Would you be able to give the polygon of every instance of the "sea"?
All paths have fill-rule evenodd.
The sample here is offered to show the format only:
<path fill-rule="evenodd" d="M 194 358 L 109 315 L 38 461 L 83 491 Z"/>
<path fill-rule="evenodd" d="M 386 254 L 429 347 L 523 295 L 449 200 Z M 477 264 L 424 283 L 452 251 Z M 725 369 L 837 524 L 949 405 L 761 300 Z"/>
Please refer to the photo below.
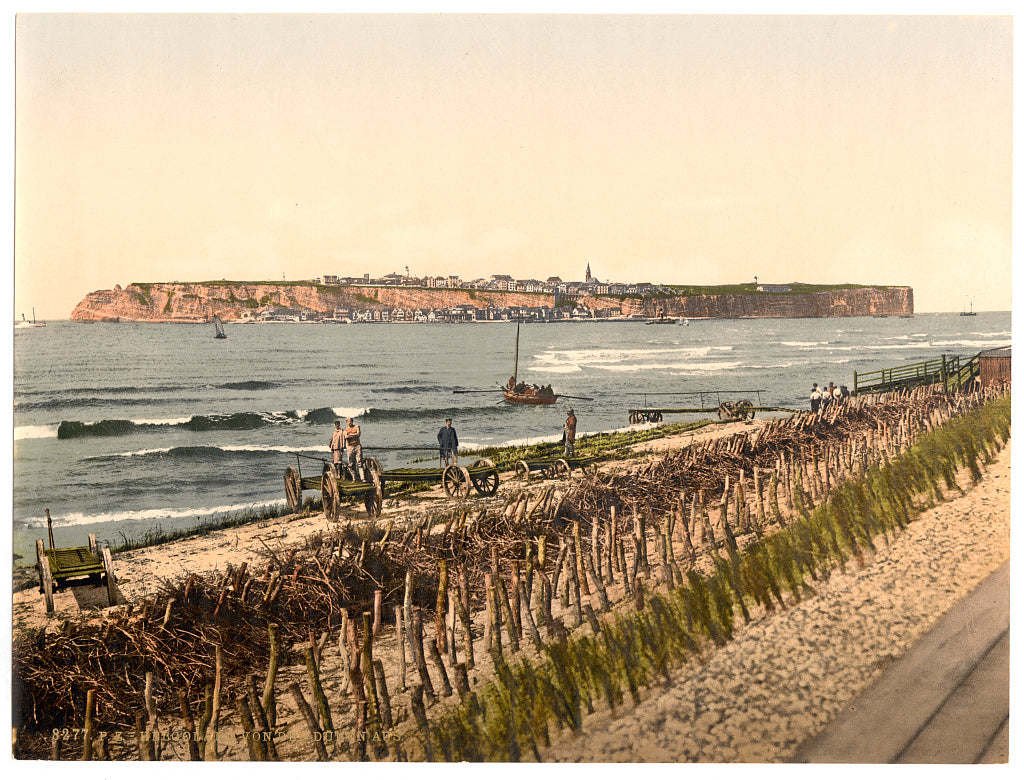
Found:
<path fill-rule="evenodd" d="M 526 323 L 519 329 L 519 380 L 553 387 L 559 402 L 542 408 L 503 404 L 500 389 L 514 371 L 517 324 L 511 322 L 460 324 L 227 324 L 227 339 L 215 339 L 213 324 L 48 322 L 45 328 L 15 329 L 13 340 L 13 553 L 33 563 L 35 538 L 46 539 L 46 509 L 51 513 L 56 547 L 83 546 L 90 532 L 113 546 L 155 530 L 169 531 L 217 520 L 223 516 L 284 506 L 284 470 L 298 466 L 303 475 L 317 476 L 327 458 L 334 420 L 353 417 L 361 427 L 363 450 L 389 468 L 437 465 L 437 432 L 451 416 L 462 449 L 559 440 L 568 408 L 576 410 L 579 434 L 630 429 L 629 410 L 648 407 L 716 407 L 720 401 L 748 399 L 755 405 L 806 409 L 812 383 L 853 386 L 853 374 L 951 355 L 966 357 L 1011 343 L 1011 312 L 980 312 L 969 318 L 955 312 L 884 318 L 685 320 L 673 325 L 618 321 Z M 709 414 L 666 415 L 665 423 L 698 419 Z"/>

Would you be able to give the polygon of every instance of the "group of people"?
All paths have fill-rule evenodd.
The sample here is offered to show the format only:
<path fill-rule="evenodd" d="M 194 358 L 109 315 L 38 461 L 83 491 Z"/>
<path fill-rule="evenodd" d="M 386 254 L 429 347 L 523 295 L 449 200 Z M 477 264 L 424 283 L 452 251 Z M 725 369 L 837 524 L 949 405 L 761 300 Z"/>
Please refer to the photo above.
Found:
<path fill-rule="evenodd" d="M 347 418 L 347 427 L 342 430 L 340 421 L 335 421 L 335 430 L 331 439 L 330 446 L 335 472 L 340 471 L 339 467 L 342 462 L 342 453 L 347 452 L 349 467 L 354 477 L 360 481 L 365 481 L 362 463 L 362 451 L 360 439 L 360 426 L 354 424 L 353 418 Z"/>
<path fill-rule="evenodd" d="M 506 387 L 507 390 L 518 395 L 549 397 L 554 396 L 553 390 L 551 385 L 541 386 L 534 384 L 528 385 L 521 382 L 517 383 L 515 377 L 510 377 Z"/>
<path fill-rule="evenodd" d="M 362 460 L 362 449 L 360 439 L 360 426 L 354 423 L 353 418 L 347 418 L 347 428 L 342 429 L 340 421 L 334 421 L 335 428 L 330 443 L 330 448 L 335 471 L 340 471 L 340 466 L 343 462 L 343 453 L 347 454 L 349 468 L 354 477 L 360 481 L 365 481 Z M 443 465 L 458 464 L 458 437 L 450 416 L 437 434 L 439 457 Z M 566 457 L 573 456 L 575 449 L 576 427 L 577 419 L 572 408 L 569 408 L 563 428 L 562 441 Z"/>
<path fill-rule="evenodd" d="M 818 383 L 813 383 L 810 395 L 810 409 L 812 413 L 825 410 L 830 403 L 842 401 L 849 396 L 849 392 L 846 386 L 836 386 L 831 381 L 827 388 L 819 388 Z"/>

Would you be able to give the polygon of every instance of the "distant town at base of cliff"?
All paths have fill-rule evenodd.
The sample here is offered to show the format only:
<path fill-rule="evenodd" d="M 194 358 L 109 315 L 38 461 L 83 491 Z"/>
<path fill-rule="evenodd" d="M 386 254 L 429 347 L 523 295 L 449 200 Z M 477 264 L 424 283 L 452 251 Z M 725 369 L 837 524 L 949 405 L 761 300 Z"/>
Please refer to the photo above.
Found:
<path fill-rule="evenodd" d="M 289 282 L 204 281 L 200 282 L 138 283 L 90 293 L 72 310 L 72 321 L 204 322 L 216 315 L 226 322 L 305 322 L 442 323 L 516 320 L 543 322 L 602 320 L 649 321 L 737 318 L 785 318 L 913 315 L 913 289 L 906 286 L 771 284 L 749 283 L 713 286 L 653 285 L 648 283 L 620 286 L 604 284 L 594 280 L 565 283 L 554 277 L 543 283 L 498 277 L 466 283 L 449 278 L 449 286 L 400 277 L 377 280 L 327 278 Z"/>

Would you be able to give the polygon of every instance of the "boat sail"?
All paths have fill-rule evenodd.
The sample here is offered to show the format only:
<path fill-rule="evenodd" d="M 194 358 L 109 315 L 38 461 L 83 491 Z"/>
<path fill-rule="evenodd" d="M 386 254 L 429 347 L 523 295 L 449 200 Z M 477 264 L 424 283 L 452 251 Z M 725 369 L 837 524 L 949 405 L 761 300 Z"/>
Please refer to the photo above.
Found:
<path fill-rule="evenodd" d="M 215 339 L 226 339 L 227 337 L 223 327 L 223 323 L 218 315 L 213 315 L 213 322 L 215 326 Z"/>

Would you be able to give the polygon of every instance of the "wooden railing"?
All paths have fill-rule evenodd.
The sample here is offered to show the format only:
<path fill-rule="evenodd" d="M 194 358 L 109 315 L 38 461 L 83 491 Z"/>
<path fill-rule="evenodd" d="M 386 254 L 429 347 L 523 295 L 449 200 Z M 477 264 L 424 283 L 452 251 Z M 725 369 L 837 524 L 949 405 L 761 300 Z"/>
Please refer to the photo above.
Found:
<path fill-rule="evenodd" d="M 942 355 L 939 359 L 931 360 L 868 372 L 854 372 L 853 394 L 871 392 L 888 392 L 894 390 L 929 385 L 943 385 L 948 392 L 956 391 L 966 386 L 979 374 L 980 368 L 979 354 L 965 361 L 959 356 Z"/>

